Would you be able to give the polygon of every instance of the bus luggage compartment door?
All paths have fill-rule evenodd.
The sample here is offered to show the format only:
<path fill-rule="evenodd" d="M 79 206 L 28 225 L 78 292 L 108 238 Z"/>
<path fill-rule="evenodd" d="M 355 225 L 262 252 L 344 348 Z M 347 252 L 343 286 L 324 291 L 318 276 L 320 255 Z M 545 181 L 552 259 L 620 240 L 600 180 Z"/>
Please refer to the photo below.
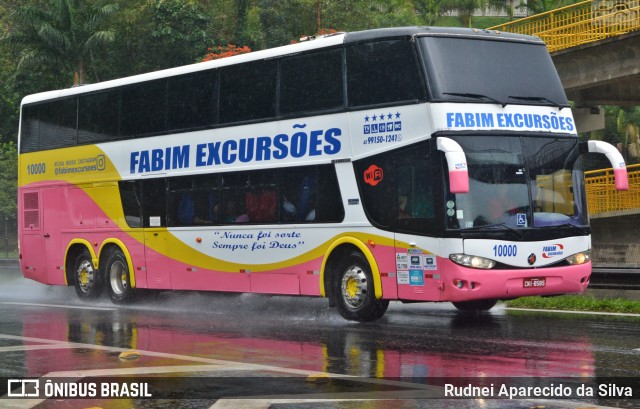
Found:
<path fill-rule="evenodd" d="M 443 296 L 442 287 L 442 277 L 441 272 L 438 268 L 439 263 L 436 255 L 423 248 L 413 244 L 414 238 L 396 235 L 396 262 L 398 290 L 398 299 L 405 300 L 441 301 Z M 407 244 L 412 242 L 412 246 Z"/>

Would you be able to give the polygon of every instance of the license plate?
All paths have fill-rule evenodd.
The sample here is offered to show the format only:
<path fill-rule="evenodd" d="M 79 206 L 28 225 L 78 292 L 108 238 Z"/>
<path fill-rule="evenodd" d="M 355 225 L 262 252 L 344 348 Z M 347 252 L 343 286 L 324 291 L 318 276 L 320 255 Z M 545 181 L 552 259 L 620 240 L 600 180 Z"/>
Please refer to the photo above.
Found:
<path fill-rule="evenodd" d="M 523 288 L 538 288 L 545 287 L 546 285 L 546 278 L 544 277 L 537 277 L 535 278 L 527 278 L 523 279 Z"/>

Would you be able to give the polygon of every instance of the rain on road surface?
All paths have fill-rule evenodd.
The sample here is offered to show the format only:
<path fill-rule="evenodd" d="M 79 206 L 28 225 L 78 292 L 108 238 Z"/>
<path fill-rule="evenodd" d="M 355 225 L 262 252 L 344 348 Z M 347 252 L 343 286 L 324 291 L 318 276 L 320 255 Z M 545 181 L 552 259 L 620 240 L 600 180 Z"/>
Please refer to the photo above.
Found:
<path fill-rule="evenodd" d="M 0 370 L 3 380 L 59 377 L 66 380 L 118 378 L 149 383 L 154 398 L 88 399 L 0 399 L 0 408 L 244 408 L 501 408 L 553 408 L 639 407 L 640 347 L 640 317 L 513 311 L 499 305 L 489 313 L 478 315 L 460 314 L 449 304 L 393 304 L 379 322 L 363 324 L 345 321 L 321 299 L 177 292 L 147 293 L 132 306 L 114 306 L 105 298 L 91 304 L 78 301 L 72 288 L 48 287 L 3 271 L 0 275 Z M 509 399 L 498 395 L 501 386 L 564 386 L 574 391 L 581 385 L 593 388 L 595 397 Z M 446 383 L 492 388 L 488 399 L 474 394 L 475 399 L 443 399 Z M 610 396 L 626 394 L 629 383 L 636 398 Z M 598 397 L 601 387 L 606 397 Z"/>

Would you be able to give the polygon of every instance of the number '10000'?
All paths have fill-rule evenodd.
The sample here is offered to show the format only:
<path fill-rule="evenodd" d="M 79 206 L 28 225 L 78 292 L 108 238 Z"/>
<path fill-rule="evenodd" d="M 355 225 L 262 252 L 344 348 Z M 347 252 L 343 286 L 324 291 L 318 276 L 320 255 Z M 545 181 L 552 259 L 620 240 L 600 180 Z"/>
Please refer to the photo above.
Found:
<path fill-rule="evenodd" d="M 494 253 L 494 257 L 515 257 L 517 254 L 517 246 L 515 245 L 494 245 L 493 249 Z"/>
<path fill-rule="evenodd" d="M 36 163 L 34 164 L 29 164 L 27 167 L 27 171 L 29 175 L 44 174 L 46 171 L 46 164 L 44 163 Z"/>

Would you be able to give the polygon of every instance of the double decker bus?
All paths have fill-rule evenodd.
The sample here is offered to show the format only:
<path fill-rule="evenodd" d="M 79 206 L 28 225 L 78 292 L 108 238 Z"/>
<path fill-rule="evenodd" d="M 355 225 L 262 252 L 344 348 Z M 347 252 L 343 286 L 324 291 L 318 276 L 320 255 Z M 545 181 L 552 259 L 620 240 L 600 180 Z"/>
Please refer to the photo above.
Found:
<path fill-rule="evenodd" d="M 47 284 L 74 286 L 79 297 L 93 300 L 106 290 L 115 303 L 131 301 L 139 289 L 201 290 L 326 297 L 345 319 L 365 321 L 381 318 L 391 300 L 452 302 L 462 310 L 487 310 L 499 300 L 524 296 L 581 293 L 591 278 L 590 237 L 581 156 L 589 151 L 606 154 L 615 170 L 618 189 L 627 186 L 625 162 L 615 148 L 601 141 L 580 142 L 569 104 L 544 43 L 533 37 L 475 29 L 411 27 L 341 33 L 282 47 L 95 84 L 26 96 L 22 102 L 19 149 L 19 237 L 21 269 L 25 277 Z"/>

